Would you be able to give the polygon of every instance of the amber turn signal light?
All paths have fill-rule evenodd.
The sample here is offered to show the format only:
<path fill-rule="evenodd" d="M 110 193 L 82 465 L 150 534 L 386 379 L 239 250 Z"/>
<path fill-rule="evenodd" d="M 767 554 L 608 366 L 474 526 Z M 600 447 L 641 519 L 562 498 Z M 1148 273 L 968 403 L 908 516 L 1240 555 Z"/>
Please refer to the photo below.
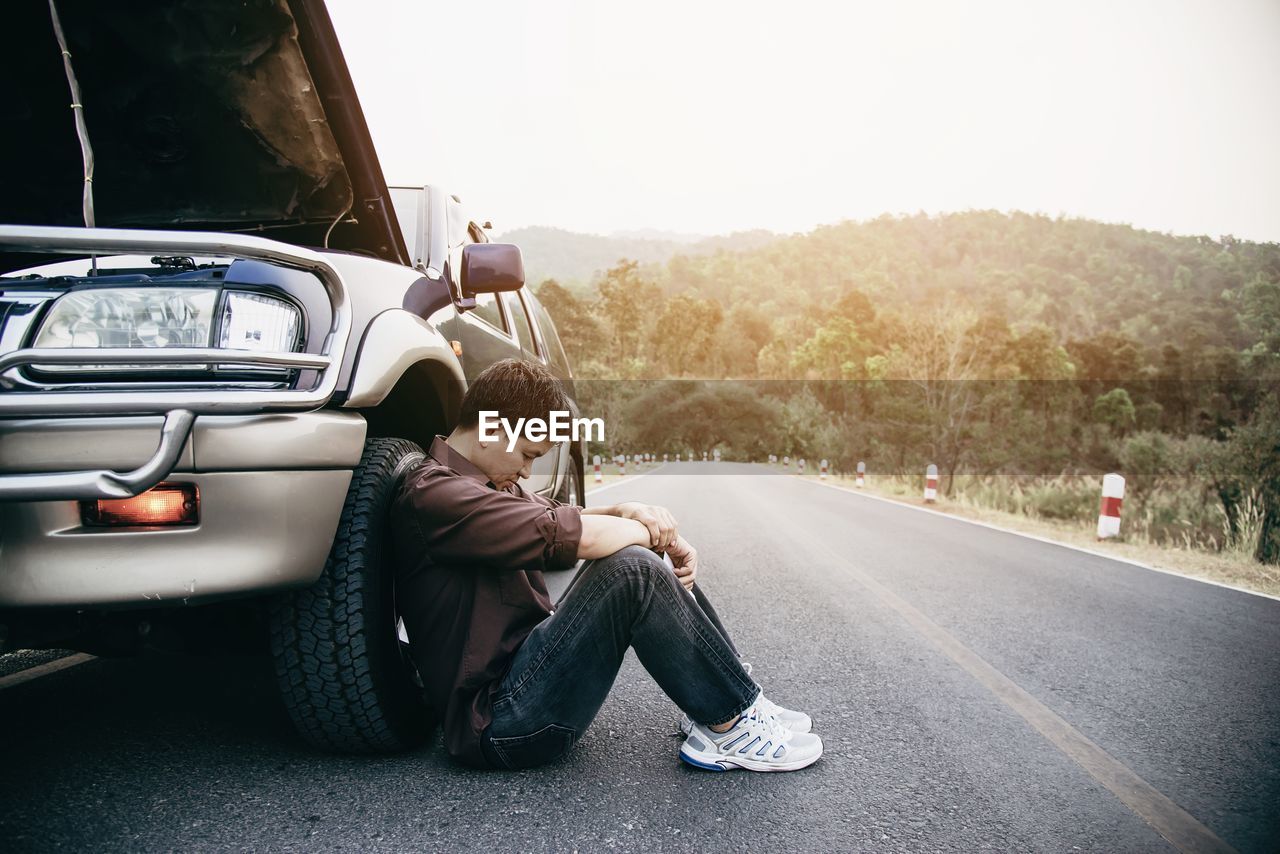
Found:
<path fill-rule="evenodd" d="M 100 499 L 80 502 L 82 524 L 93 527 L 126 527 L 187 526 L 199 524 L 199 499 L 197 487 L 193 484 L 162 484 L 129 499 Z"/>

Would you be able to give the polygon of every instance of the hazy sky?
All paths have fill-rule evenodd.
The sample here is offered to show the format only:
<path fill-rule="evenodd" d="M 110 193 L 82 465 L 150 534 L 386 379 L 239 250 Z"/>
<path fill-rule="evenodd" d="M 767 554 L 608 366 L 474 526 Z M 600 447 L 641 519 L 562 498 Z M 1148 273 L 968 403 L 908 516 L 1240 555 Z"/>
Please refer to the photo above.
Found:
<path fill-rule="evenodd" d="M 898 0 L 867 2 L 652 0 L 625 3 L 587 0 L 470 3 L 327 0 L 386 172 L 392 182 L 441 184 L 503 230 L 536 223 L 598 233 L 643 227 L 712 234 L 757 227 L 793 232 L 848 218 L 986 208 L 1077 215 L 1164 231 L 1280 241 L 1280 0 L 1065 0 L 1056 3 Z"/>

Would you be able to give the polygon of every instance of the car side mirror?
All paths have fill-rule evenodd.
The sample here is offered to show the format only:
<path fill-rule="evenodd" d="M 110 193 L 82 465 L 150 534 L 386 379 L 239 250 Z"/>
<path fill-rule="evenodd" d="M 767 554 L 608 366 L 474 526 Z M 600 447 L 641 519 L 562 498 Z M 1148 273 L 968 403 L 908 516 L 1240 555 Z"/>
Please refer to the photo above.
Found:
<path fill-rule="evenodd" d="M 463 246 L 461 275 L 462 307 L 474 307 L 474 296 L 479 293 L 495 293 L 519 290 L 525 283 L 522 255 L 519 247 L 513 244 L 489 243 L 477 243 Z"/>

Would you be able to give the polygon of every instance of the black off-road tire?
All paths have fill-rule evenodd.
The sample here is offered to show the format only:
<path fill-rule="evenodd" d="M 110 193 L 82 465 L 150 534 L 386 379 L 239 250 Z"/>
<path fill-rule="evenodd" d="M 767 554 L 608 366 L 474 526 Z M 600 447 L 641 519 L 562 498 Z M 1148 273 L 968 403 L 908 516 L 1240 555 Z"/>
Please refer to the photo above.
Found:
<path fill-rule="evenodd" d="M 389 557 L 389 508 L 404 475 L 423 460 L 422 448 L 411 442 L 392 438 L 368 439 L 361 461 L 354 472 L 333 545 L 320 578 L 310 587 L 278 596 L 271 608 L 270 637 L 278 684 L 286 708 L 302 738 L 319 748 L 352 753 L 388 753 L 408 749 L 424 742 L 435 723 L 398 640 L 394 602 L 394 573 Z"/>

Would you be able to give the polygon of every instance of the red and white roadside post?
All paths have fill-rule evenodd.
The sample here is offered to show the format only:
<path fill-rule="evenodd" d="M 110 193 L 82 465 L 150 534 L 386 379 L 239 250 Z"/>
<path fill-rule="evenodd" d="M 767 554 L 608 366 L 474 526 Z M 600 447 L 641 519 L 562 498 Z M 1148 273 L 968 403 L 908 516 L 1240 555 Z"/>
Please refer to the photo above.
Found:
<path fill-rule="evenodd" d="M 626 466 L 626 455 L 622 455 L 619 462 L 619 476 L 625 476 L 626 472 L 625 470 Z"/>
<path fill-rule="evenodd" d="M 1100 540 L 1118 536 L 1120 531 L 1121 508 L 1125 489 L 1125 478 L 1118 473 L 1108 473 L 1103 477 L 1102 494 L 1096 537 Z"/>
<path fill-rule="evenodd" d="M 926 483 L 924 491 L 924 499 L 926 503 L 935 503 L 937 498 L 937 490 L 938 472 L 936 464 L 928 464 L 926 474 Z"/>
<path fill-rule="evenodd" d="M 663 457 L 663 462 L 664 464 L 668 462 L 668 454 L 664 452 Z"/>
<path fill-rule="evenodd" d="M 820 462 L 820 480 L 824 480 L 827 478 L 828 466 L 828 460 L 824 458 Z"/>
<path fill-rule="evenodd" d="M 713 459 L 716 463 L 720 462 L 721 458 L 721 452 L 719 448 L 713 449 Z"/>
<path fill-rule="evenodd" d="M 597 484 L 603 482 L 603 478 L 601 464 L 601 459 L 600 455 L 594 455 L 593 459 L 594 475 L 594 479 Z"/>
<path fill-rule="evenodd" d="M 805 461 L 802 457 L 798 463 L 798 470 L 800 475 L 803 475 L 805 470 Z"/>
<path fill-rule="evenodd" d="M 708 458 L 708 452 L 704 450 L 702 453 L 702 461 L 706 462 Z"/>
<path fill-rule="evenodd" d="M 856 469 L 856 475 L 855 484 L 856 488 L 863 488 L 865 485 L 865 478 L 866 466 L 864 461 L 858 461 Z"/>
<path fill-rule="evenodd" d="M 785 471 L 790 468 L 790 456 L 783 456 L 783 465 Z"/>

